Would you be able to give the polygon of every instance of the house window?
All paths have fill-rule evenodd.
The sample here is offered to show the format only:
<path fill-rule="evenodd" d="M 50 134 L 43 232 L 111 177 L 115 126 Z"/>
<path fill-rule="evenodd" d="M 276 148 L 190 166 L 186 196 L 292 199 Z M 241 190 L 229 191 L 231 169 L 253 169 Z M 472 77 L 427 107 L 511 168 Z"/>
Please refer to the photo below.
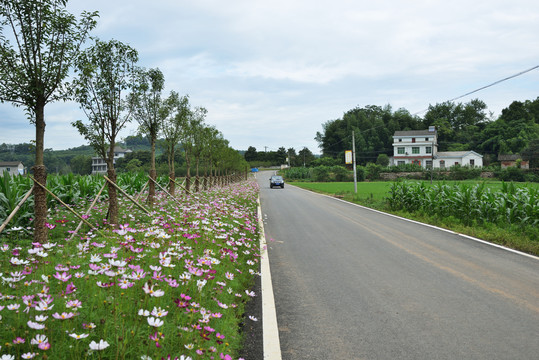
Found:
<path fill-rule="evenodd" d="M 457 161 L 453 164 L 455 165 L 459 165 L 459 162 Z"/>
<path fill-rule="evenodd" d="M 420 148 L 418 147 L 412 147 L 412 154 L 419 154 L 420 152 Z"/>
<path fill-rule="evenodd" d="M 412 138 L 412 143 L 415 143 L 416 141 L 416 139 L 414 138 Z"/>
<path fill-rule="evenodd" d="M 432 154 L 432 147 L 426 147 L 426 153 L 428 154 Z"/>
<path fill-rule="evenodd" d="M 425 138 L 425 141 L 429 141 L 429 138 Z"/>
<path fill-rule="evenodd" d="M 470 166 L 473 166 L 471 167 L 475 166 L 475 160 L 474 159 L 470 159 Z"/>
<path fill-rule="evenodd" d="M 432 167 L 432 160 L 426 160 L 426 168 L 431 169 Z"/>
<path fill-rule="evenodd" d="M 440 160 L 440 168 L 445 168 L 445 161 L 444 160 Z"/>
<path fill-rule="evenodd" d="M 398 154 L 405 154 L 405 148 L 403 147 L 398 147 L 397 150 Z"/>
<path fill-rule="evenodd" d="M 402 142 L 402 139 L 400 138 L 397 140 L 400 142 Z"/>
<path fill-rule="evenodd" d="M 405 165 L 405 161 L 398 161 L 397 164 L 398 166 L 402 166 Z"/>
<path fill-rule="evenodd" d="M 421 162 L 418 160 L 414 160 L 413 159 L 412 164 L 418 165 L 421 165 Z"/>

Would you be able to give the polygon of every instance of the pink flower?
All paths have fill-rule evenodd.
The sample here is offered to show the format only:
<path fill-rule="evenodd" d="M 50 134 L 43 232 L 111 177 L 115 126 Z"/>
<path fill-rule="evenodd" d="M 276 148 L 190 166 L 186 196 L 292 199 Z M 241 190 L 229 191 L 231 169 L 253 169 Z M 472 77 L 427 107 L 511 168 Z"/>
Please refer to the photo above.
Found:
<path fill-rule="evenodd" d="M 56 313 L 52 315 L 53 317 L 60 320 L 64 320 L 69 319 L 75 316 L 75 314 L 71 312 L 67 313 L 66 312 L 62 312 L 62 314 Z"/>
<path fill-rule="evenodd" d="M 57 270 L 57 272 L 54 276 L 55 278 L 64 282 L 66 282 L 73 276 L 64 271 L 61 275 Z"/>

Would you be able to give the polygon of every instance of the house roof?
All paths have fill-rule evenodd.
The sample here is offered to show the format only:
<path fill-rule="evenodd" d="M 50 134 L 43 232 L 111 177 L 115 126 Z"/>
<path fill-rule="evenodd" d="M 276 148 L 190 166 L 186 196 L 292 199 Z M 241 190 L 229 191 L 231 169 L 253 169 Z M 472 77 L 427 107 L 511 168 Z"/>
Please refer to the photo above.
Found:
<path fill-rule="evenodd" d="M 419 130 L 399 131 L 395 131 L 394 136 L 417 136 L 432 135 L 436 135 L 436 130 L 432 131 L 429 131 L 428 129 L 426 130 Z"/>
<path fill-rule="evenodd" d="M 23 162 L 19 161 L 8 161 L 6 162 L 0 162 L 0 167 L 15 166 L 17 166 Z"/>
<path fill-rule="evenodd" d="M 482 155 L 472 150 L 470 151 L 465 151 L 445 152 L 437 152 L 436 155 L 439 158 L 454 158 L 458 157 L 461 158 L 469 154 L 473 154 L 480 157 L 484 157 Z"/>
<path fill-rule="evenodd" d="M 518 154 L 506 154 L 504 155 L 498 155 L 498 161 L 515 161 L 521 158 L 522 157 Z"/>

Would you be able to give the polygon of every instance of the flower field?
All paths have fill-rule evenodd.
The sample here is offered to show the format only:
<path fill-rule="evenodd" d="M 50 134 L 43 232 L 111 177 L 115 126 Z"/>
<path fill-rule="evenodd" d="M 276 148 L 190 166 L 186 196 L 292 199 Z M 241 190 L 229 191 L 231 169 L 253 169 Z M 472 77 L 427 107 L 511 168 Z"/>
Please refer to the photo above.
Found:
<path fill-rule="evenodd" d="M 235 359 L 241 347 L 241 326 L 244 321 L 257 321 L 243 311 L 245 302 L 256 294 L 249 290 L 257 276 L 260 253 L 257 208 L 258 185 L 254 182 L 246 181 L 191 195 L 177 195 L 178 203 L 160 194 L 149 216 L 121 198 L 121 225 L 112 232 L 106 225 L 106 201 L 98 202 L 86 218 L 100 230 L 99 234 L 84 225 L 82 232 L 70 240 L 79 220 L 60 205 L 50 210 L 48 222 L 50 241 L 44 244 L 32 243 L 22 230 L 15 237 L 14 231 L 0 239 L 0 359 Z M 75 208 L 82 213 L 88 203 L 79 196 Z"/>

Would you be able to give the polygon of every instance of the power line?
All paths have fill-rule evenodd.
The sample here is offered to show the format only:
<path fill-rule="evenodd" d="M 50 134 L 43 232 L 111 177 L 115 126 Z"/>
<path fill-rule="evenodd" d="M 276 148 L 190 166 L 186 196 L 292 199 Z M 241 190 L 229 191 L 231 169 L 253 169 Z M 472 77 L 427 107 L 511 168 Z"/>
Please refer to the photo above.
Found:
<path fill-rule="evenodd" d="M 446 101 L 447 102 L 452 102 L 472 94 L 493 86 L 508 80 L 519 76 L 536 69 L 539 68 L 539 65 L 536 65 L 536 66 L 513 75 L 507 77 L 496 81 L 492 83 L 474 90 L 467 93 Z M 426 111 L 428 111 L 428 108 L 421 111 L 417 112 L 411 115 L 417 115 Z"/>

